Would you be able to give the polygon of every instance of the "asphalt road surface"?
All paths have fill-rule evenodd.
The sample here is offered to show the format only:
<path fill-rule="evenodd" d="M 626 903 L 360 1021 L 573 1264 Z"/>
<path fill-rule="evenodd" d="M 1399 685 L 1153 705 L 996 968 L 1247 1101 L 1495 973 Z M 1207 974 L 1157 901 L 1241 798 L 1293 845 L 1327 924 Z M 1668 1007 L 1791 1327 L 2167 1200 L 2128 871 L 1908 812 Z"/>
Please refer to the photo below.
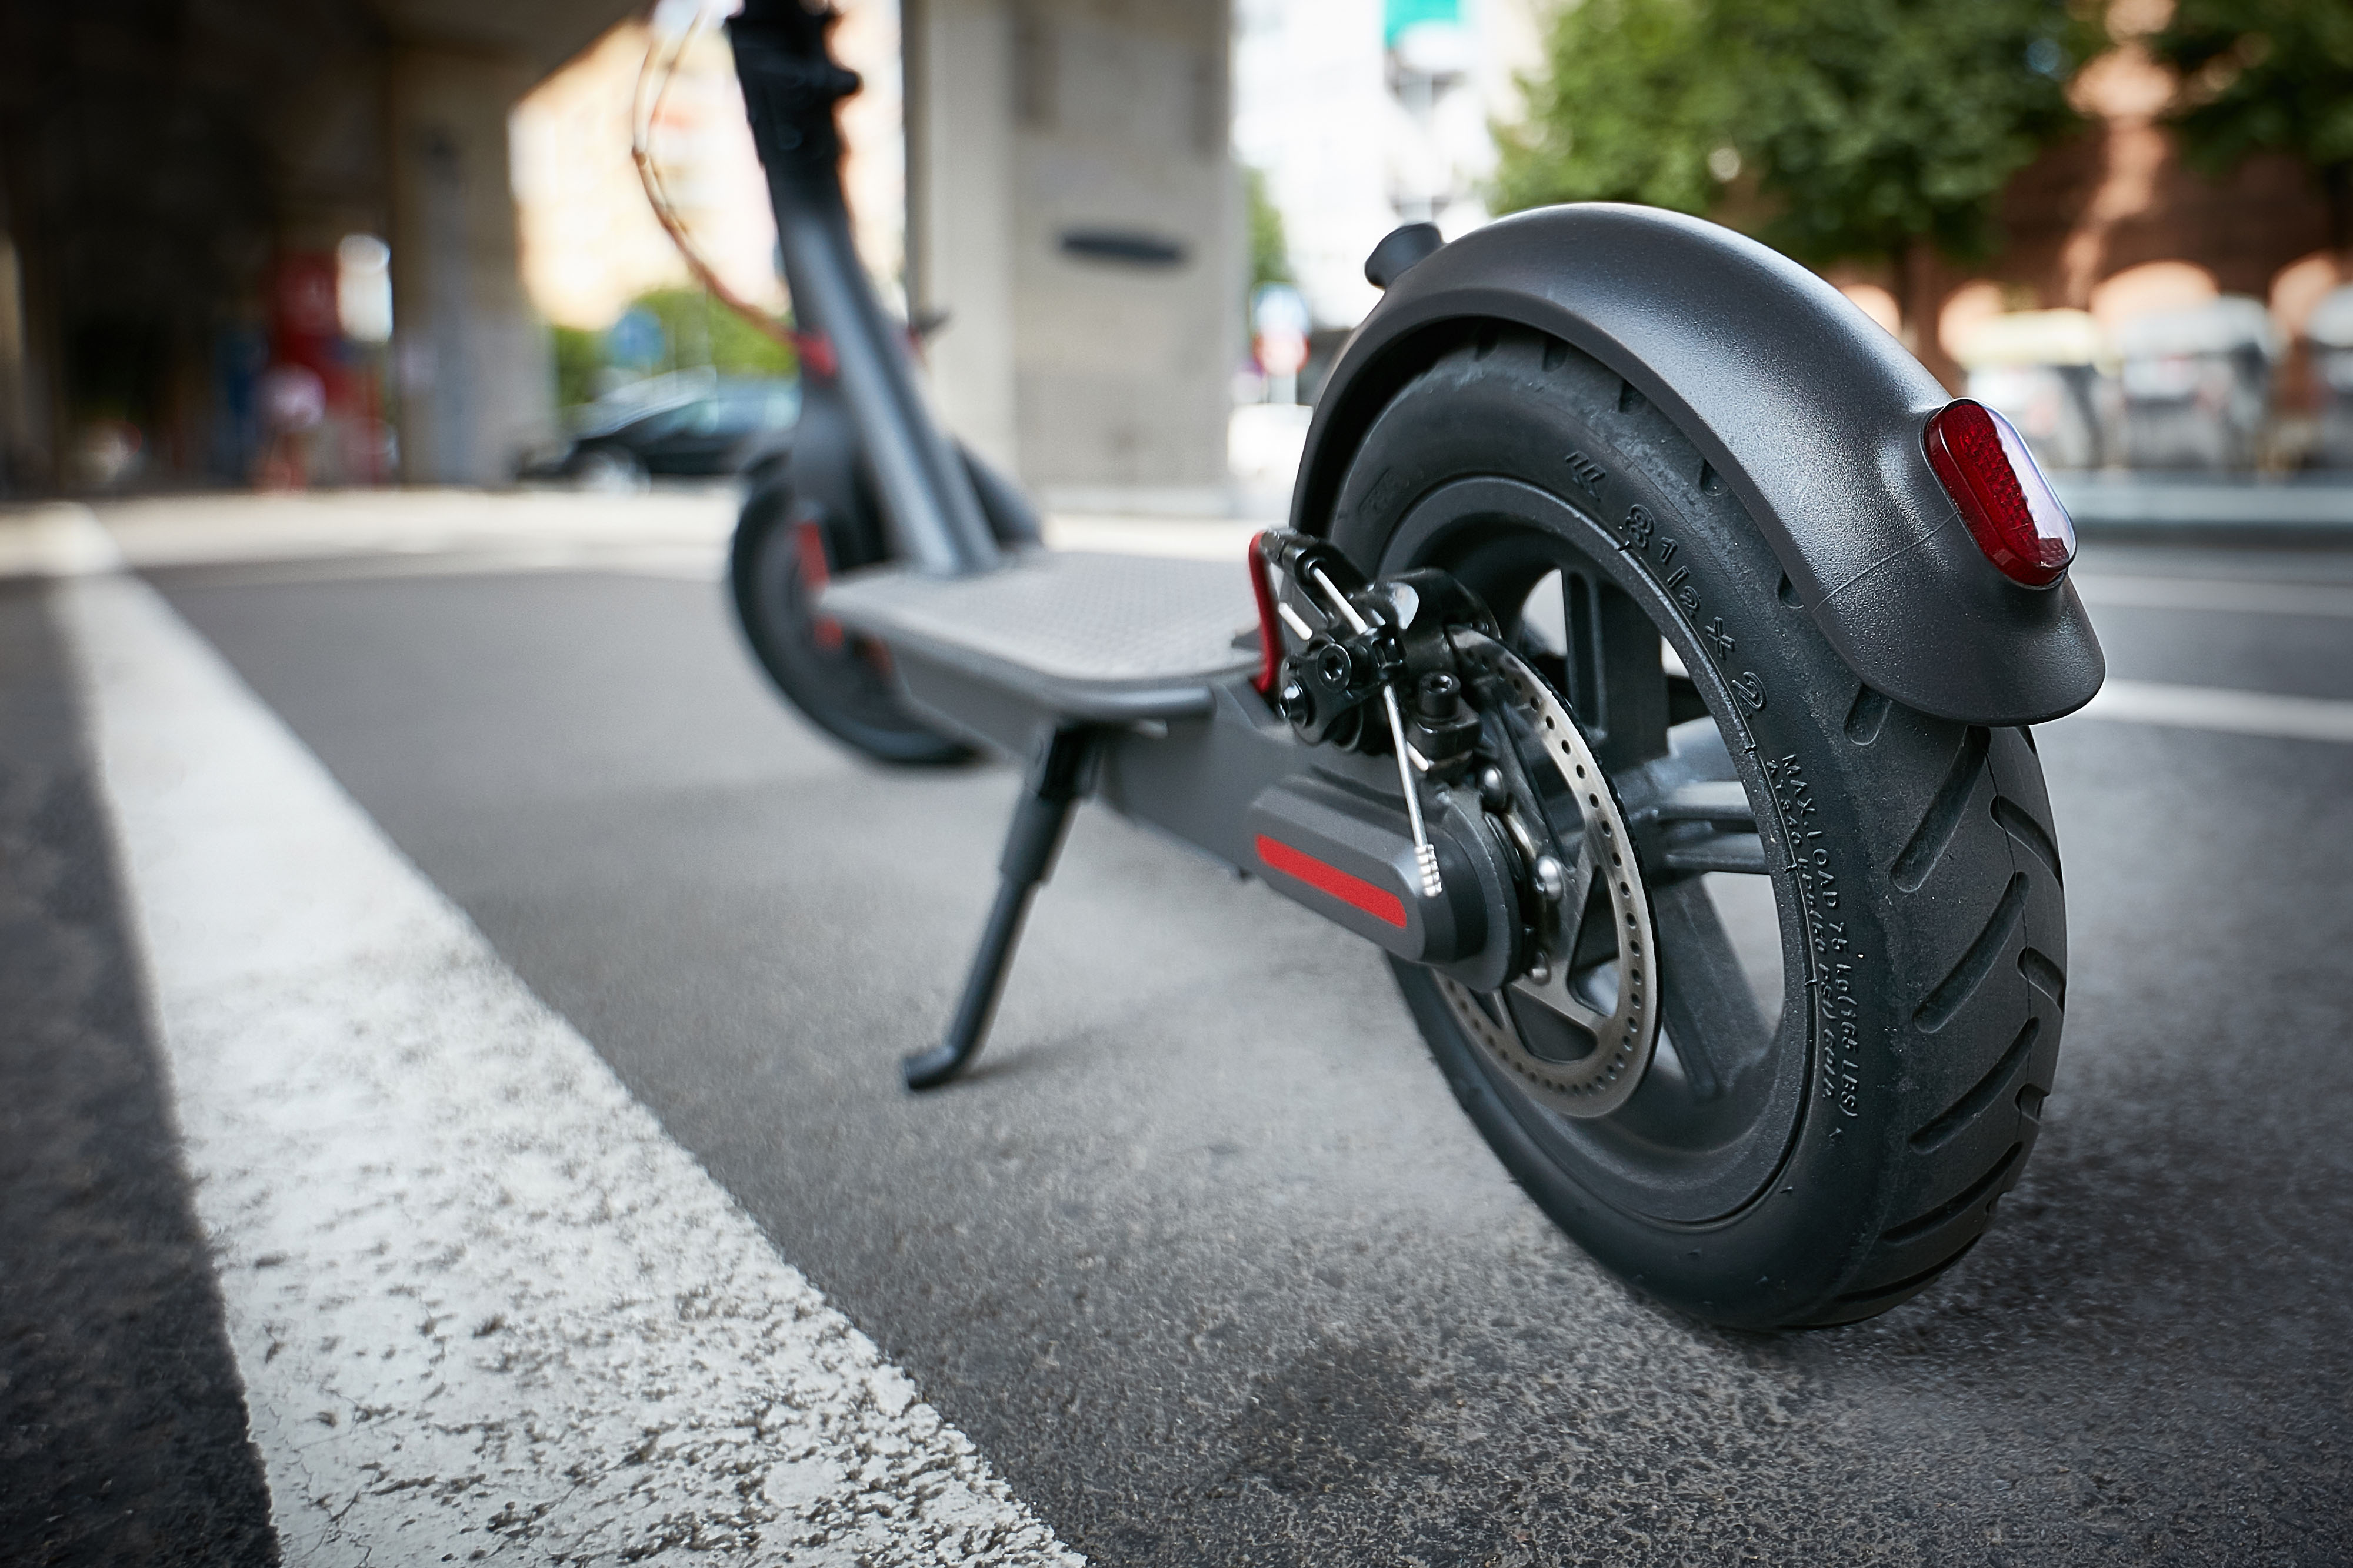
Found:
<path fill-rule="evenodd" d="M 778 704 L 748 665 L 712 583 L 670 568 L 510 572 L 235 564 L 151 573 L 167 600 L 654 1119 L 1063 1544 L 1099 1563 L 2347 1563 L 2353 1549 L 2353 554 L 2091 549 L 2083 571 L 2115 675 L 2149 697 L 2129 720 L 2084 715 L 2038 731 L 2065 857 L 2073 943 L 2066 1039 L 2034 1161 L 1971 1258 L 1925 1296 L 1865 1325 L 1788 1337 L 1727 1334 L 1658 1310 L 1600 1273 L 1512 1185 L 1456 1110 L 1375 954 L 1282 900 L 1096 808 L 1083 812 L 1035 914 L 983 1066 L 948 1093 L 907 1096 L 893 1063 L 940 1028 L 987 903 L 1014 776 L 1003 768 L 893 773 L 845 755 Z M 49 857 L 3 866 L 12 942 L 69 943 L 77 992 L 26 991 L 30 946 L 9 963 L 26 1016 L 66 1019 L 10 1048 L 13 1316 L 85 1328 L 8 1347 L 13 1529 L 21 1561 L 105 1561 L 114 1507 L 179 1509 L 157 1540 L 233 1562 L 269 1549 L 260 1467 L 222 1432 L 236 1384 L 168 1134 L 168 1081 L 132 1008 L 82 712 L 66 698 L 58 587 L 0 593 L 13 758 L 0 780 L 0 839 Z M 69 1261 L 107 1225 L 107 1269 L 139 1272 L 155 1310 L 99 1323 Z M 2234 727 L 2168 695 L 2186 688 L 2315 700 Z M 141 1468 L 98 1495 L 116 1430 L 142 1433 Z M 62 1381 L 132 1393 L 42 1403 L 29 1391 Z"/>

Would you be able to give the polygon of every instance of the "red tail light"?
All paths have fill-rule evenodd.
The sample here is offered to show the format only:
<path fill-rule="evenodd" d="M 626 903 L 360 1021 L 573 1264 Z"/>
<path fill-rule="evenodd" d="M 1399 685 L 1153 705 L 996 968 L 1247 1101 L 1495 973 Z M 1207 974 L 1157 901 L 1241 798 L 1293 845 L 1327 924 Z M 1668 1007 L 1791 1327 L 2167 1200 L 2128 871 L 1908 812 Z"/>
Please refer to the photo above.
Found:
<path fill-rule="evenodd" d="M 2060 580 L 2075 556 L 2076 540 L 2071 519 L 2042 474 L 2021 437 L 2004 417 L 1975 401 L 1955 400 L 1930 419 L 1924 440 L 1930 464 L 1960 511 L 1980 550 L 2006 576 L 2029 586 L 2049 586 Z"/>

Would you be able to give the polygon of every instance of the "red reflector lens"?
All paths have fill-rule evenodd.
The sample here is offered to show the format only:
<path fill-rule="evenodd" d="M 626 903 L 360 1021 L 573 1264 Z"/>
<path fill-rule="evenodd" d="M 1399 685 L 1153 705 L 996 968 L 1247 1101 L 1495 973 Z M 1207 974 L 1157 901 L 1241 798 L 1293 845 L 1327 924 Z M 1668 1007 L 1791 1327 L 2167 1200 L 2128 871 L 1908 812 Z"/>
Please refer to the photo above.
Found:
<path fill-rule="evenodd" d="M 1265 835 L 1256 837 L 1256 847 L 1260 858 L 1268 868 L 1290 876 L 1395 928 L 1404 929 L 1408 921 L 1403 902 L 1396 894 L 1351 875 L 1304 852 Z"/>
<path fill-rule="evenodd" d="M 2076 541 L 2071 519 L 2042 474 L 2021 437 L 2004 417 L 1977 402 L 1962 398 L 1947 405 L 1930 419 L 1924 439 L 1929 462 L 1962 515 L 1981 551 L 2007 577 L 2038 588 L 2057 583 L 2074 558 Z"/>

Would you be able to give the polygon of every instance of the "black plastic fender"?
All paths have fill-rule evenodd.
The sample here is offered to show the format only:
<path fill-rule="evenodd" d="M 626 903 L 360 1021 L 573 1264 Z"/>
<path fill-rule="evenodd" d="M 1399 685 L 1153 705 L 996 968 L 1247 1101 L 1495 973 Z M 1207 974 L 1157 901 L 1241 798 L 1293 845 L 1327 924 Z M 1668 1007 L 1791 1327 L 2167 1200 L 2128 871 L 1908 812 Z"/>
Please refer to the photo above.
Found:
<path fill-rule="evenodd" d="M 1407 268 L 1350 340 L 1326 381 L 1311 426 L 1293 504 L 1293 528 L 1328 536 L 1345 470 L 1362 437 L 1397 389 L 1486 321 L 1511 322 L 1557 336 L 1611 369 L 1672 419 L 1756 521 L 1826 638 L 1863 683 L 1905 705 L 1945 719 L 1995 726 L 2046 721 L 2082 707 L 2100 688 L 2105 663 L 2087 615 L 2072 585 L 2034 590 L 2010 581 L 1982 555 L 1927 463 L 1922 432 L 1950 396 L 1904 348 L 1826 281 L 1766 247 L 1717 225 L 1654 208 L 1586 203 L 1529 211 L 1471 232 Z"/>

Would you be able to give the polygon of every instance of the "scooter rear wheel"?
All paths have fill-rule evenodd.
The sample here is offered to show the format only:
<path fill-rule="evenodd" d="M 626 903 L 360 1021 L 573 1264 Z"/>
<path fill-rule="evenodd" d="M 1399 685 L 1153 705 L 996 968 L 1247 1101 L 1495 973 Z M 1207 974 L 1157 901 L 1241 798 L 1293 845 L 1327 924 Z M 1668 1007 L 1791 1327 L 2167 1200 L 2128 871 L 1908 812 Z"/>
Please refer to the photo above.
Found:
<path fill-rule="evenodd" d="M 1539 334 L 1494 329 L 1462 343 L 1399 390 L 1366 435 L 1341 489 L 1333 539 L 1368 574 L 1437 565 L 1483 596 L 1514 647 L 1565 695 L 1628 811 L 1658 932 L 1662 1043 L 1638 1090 L 1609 1115 L 1573 1117 L 1531 1095 L 1503 1047 L 1537 1049 L 1524 1006 L 1508 994 L 1480 997 L 1424 969 L 1399 965 L 1399 985 L 1454 1093 L 1514 1176 L 1567 1232 L 1640 1291 L 1704 1319 L 1746 1329 L 1821 1325 L 1868 1318 L 1919 1292 L 1974 1246 L 2032 1149 L 2059 1044 L 2065 960 L 2063 900 L 2048 803 L 2030 733 L 1944 721 L 1901 707 L 1860 684 L 1816 629 L 1762 535 L 1674 424 L 1599 363 Z"/>

